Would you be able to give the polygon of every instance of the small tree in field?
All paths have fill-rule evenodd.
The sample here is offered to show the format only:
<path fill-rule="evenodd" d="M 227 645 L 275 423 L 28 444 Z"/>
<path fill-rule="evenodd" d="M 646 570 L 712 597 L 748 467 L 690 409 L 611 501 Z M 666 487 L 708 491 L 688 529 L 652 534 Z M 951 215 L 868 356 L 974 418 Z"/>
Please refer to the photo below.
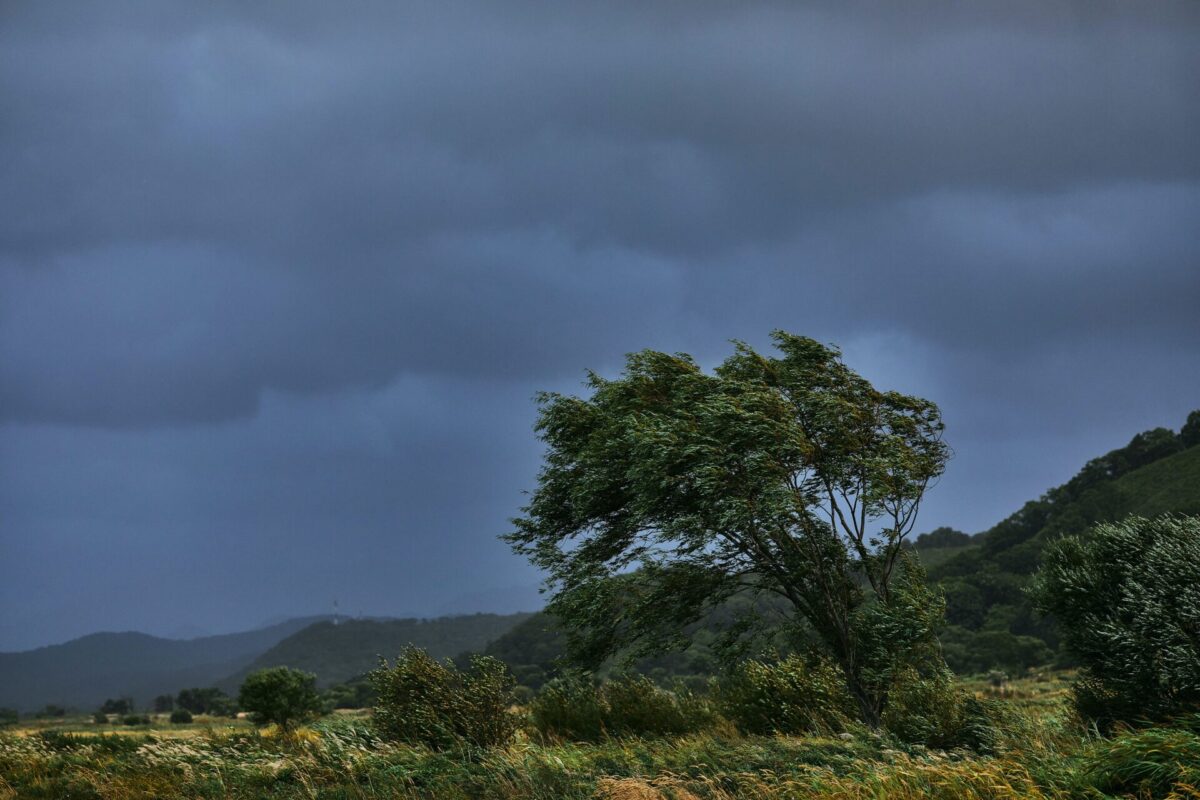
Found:
<path fill-rule="evenodd" d="M 772 336 L 780 356 L 767 358 L 744 344 L 710 375 L 689 356 L 646 351 L 629 355 L 623 376 L 611 381 L 590 373 L 590 398 L 543 394 L 537 430 L 548 447 L 535 494 L 506 540 L 548 573 L 554 595 L 548 609 L 564 622 L 572 657 L 589 666 L 622 649 L 644 654 L 683 643 L 681 630 L 727 599 L 741 592 L 779 597 L 798 628 L 804 627 L 839 668 L 864 722 L 879 726 L 893 678 L 905 669 L 945 670 L 935 641 L 941 602 L 923 587 L 918 567 L 901 553 L 927 485 L 941 474 L 948 454 L 938 407 L 920 398 L 878 390 L 842 363 L 839 352 L 813 340 L 776 331 Z"/>
<path fill-rule="evenodd" d="M 1076 707 L 1082 715 L 1106 726 L 1117 721 L 1155 720 L 1190 711 L 1200 711 L 1200 517 L 1163 517 L 1155 519 L 1131 517 L 1121 522 L 1100 525 L 1083 535 L 1060 540 L 1048 546 L 1031 592 L 1040 610 L 1055 615 L 1065 646 L 1085 667 L 1075 688 Z"/>
<path fill-rule="evenodd" d="M 251 713 L 254 720 L 260 724 L 274 723 L 285 730 L 320 710 L 320 702 L 315 686 L 315 675 L 286 667 L 275 667 L 261 670 L 249 675 L 241 687 L 238 700 L 240 707 Z"/>

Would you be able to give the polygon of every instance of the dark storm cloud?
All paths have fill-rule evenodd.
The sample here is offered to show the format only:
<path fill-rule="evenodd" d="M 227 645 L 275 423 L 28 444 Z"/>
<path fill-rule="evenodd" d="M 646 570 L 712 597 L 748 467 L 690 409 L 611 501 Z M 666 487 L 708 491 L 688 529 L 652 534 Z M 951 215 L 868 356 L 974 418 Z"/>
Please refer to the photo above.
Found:
<path fill-rule="evenodd" d="M 624 351 L 650 346 L 720 359 L 731 336 L 759 342 L 776 326 L 843 343 L 853 364 L 879 380 L 942 402 L 959 459 L 930 503 L 940 522 L 979 528 L 1144 426 L 1173 424 L 1200 401 L 1200 235 L 1200 11 L 1195 4 L 1023 3 L 921 6 L 772 3 L 505 3 L 109 4 L 8 3 L 0 13 L 0 449 L 4 459 L 5 556 L 47 582 L 50 542 L 88 558 L 191 553 L 205 569 L 246 541 L 245 580 L 270 559 L 285 559 L 296 586 L 314 579 L 333 531 L 352 529 L 338 573 L 361 574 L 368 606 L 391 596 L 379 560 L 348 555 L 389 550 L 398 536 L 426 572 L 472 561 L 478 584 L 507 585 L 523 574 L 493 541 L 537 467 L 529 398 L 537 388 L 572 388 L 584 367 L 615 370 Z M 281 597 L 271 614 L 291 610 L 279 579 L 261 592 L 230 590 L 243 604 Z M 54 581 L 80 581 L 78 567 L 55 574 Z M 413 599 L 437 585 L 430 579 L 412 584 Z M 11 585 L 0 600 L 17 604 L 23 588 Z"/>

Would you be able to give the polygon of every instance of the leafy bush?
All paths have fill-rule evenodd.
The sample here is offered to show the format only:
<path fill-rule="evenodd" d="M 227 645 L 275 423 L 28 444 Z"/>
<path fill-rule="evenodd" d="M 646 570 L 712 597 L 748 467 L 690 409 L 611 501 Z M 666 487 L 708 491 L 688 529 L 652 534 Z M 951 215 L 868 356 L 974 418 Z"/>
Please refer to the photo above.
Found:
<path fill-rule="evenodd" d="M 570 673 L 548 683 L 530 705 L 533 726 L 542 734 L 575 741 L 597 741 L 610 736 L 666 736 L 698 731 L 712 722 L 713 715 L 705 702 L 680 686 L 674 691 L 663 690 L 645 675 L 623 674 L 598 686 L 588 674 Z"/>
<path fill-rule="evenodd" d="M 593 679 L 589 673 L 569 672 L 548 682 L 530 704 L 531 722 L 539 732 L 573 741 L 598 741 L 603 738 L 605 730 L 604 719 L 605 711 Z"/>
<path fill-rule="evenodd" d="M 178 708 L 171 712 L 169 720 L 174 724 L 188 724 L 193 722 L 193 715 L 187 710 L 182 708 Z"/>
<path fill-rule="evenodd" d="M 150 717 L 143 715 L 131 714 L 123 717 L 122 722 L 124 725 L 129 726 L 146 725 L 150 723 Z"/>
<path fill-rule="evenodd" d="M 108 715 L 102 711 L 97 711 L 92 715 L 93 723 L 98 724 L 107 724 L 109 720 Z"/>
<path fill-rule="evenodd" d="M 721 712 L 743 732 L 757 734 L 788 733 L 829 733 L 843 730 L 856 715 L 854 705 L 845 688 L 845 679 L 836 667 L 824 660 L 807 661 L 799 656 L 792 656 L 782 661 L 771 664 L 758 661 L 748 661 L 741 664 L 728 676 L 718 681 L 716 694 Z"/>
<path fill-rule="evenodd" d="M 1050 545 L 1032 591 L 1040 610 L 1057 616 L 1065 645 L 1085 668 L 1074 692 L 1078 713 L 1106 729 L 1117 721 L 1157 720 L 1200 709 L 1200 581 L 1200 517 L 1163 517 L 1152 520 L 1133 516 L 1119 523 L 1101 524 L 1084 536 L 1065 538 Z"/>
<path fill-rule="evenodd" d="M 469 670 L 459 670 L 449 662 L 439 662 L 419 648 L 407 648 L 391 667 L 385 662 L 369 676 L 377 694 L 374 723 L 381 736 L 400 741 L 424 744 L 434 749 L 449 749 L 467 745 L 485 747 L 503 744 L 511 738 L 517 727 L 517 718 L 508 710 L 515 682 L 504 663 L 491 657 L 476 656 L 471 659 Z"/>
<path fill-rule="evenodd" d="M 315 686 L 316 678 L 313 674 L 281 666 L 259 670 L 249 675 L 241 686 L 238 702 L 241 707 L 250 712 L 254 721 L 260 724 L 274 723 L 285 729 L 320 711 L 320 702 Z"/>
<path fill-rule="evenodd" d="M 903 742 L 941 749 L 967 748 L 982 753 L 990 753 L 993 749 L 997 738 L 992 709 L 983 701 L 954 686 L 949 672 L 921 675 L 914 669 L 898 674 L 889 693 L 889 702 L 883 716 L 884 728 Z"/>

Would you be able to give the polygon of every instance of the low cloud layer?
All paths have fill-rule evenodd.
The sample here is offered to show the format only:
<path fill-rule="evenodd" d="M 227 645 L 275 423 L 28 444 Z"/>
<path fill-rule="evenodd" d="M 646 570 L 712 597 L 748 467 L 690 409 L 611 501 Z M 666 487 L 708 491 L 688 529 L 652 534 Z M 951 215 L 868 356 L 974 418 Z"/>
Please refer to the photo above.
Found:
<path fill-rule="evenodd" d="M 776 326 L 843 345 L 851 365 L 883 384 L 926 395 L 944 406 L 956 459 L 928 502 L 924 523 L 980 530 L 1142 428 L 1179 423 L 1200 401 L 1200 12 L 1194 4 L 1041 3 L 848 10 L 837 4 L 461 3 L 415 8 L 392 3 L 247 7 L 242 4 L 109 3 L 72 10 L 17 2 L 0 18 L 0 506 L 5 510 L 0 556 L 14 577 L 0 586 L 0 650 L 31 646 L 102 628 L 225 630 L 283 614 L 322 611 L 334 597 L 367 613 L 430 613 L 468 592 L 536 583 L 537 577 L 495 540 L 534 483 L 539 449 L 530 432 L 534 391 L 577 387 L 585 367 L 613 372 L 630 349 L 684 350 L 715 364 L 735 336 L 761 344 Z"/>

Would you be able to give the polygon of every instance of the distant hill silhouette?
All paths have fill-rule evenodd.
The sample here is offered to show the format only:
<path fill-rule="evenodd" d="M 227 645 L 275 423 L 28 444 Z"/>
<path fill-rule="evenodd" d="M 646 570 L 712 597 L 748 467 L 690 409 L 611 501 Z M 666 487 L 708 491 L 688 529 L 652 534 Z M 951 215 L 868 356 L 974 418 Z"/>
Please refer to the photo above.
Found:
<path fill-rule="evenodd" d="M 49 703 L 92 711 L 107 698 L 131 696 L 140 707 L 145 707 L 153 697 L 191 686 L 207 686 L 237 670 L 280 641 L 325 617 L 305 617 L 250 631 L 184 640 L 167 639 L 140 633 L 96 633 L 60 644 L 17 653 L 0 653 L 0 705 L 31 712 Z"/>

